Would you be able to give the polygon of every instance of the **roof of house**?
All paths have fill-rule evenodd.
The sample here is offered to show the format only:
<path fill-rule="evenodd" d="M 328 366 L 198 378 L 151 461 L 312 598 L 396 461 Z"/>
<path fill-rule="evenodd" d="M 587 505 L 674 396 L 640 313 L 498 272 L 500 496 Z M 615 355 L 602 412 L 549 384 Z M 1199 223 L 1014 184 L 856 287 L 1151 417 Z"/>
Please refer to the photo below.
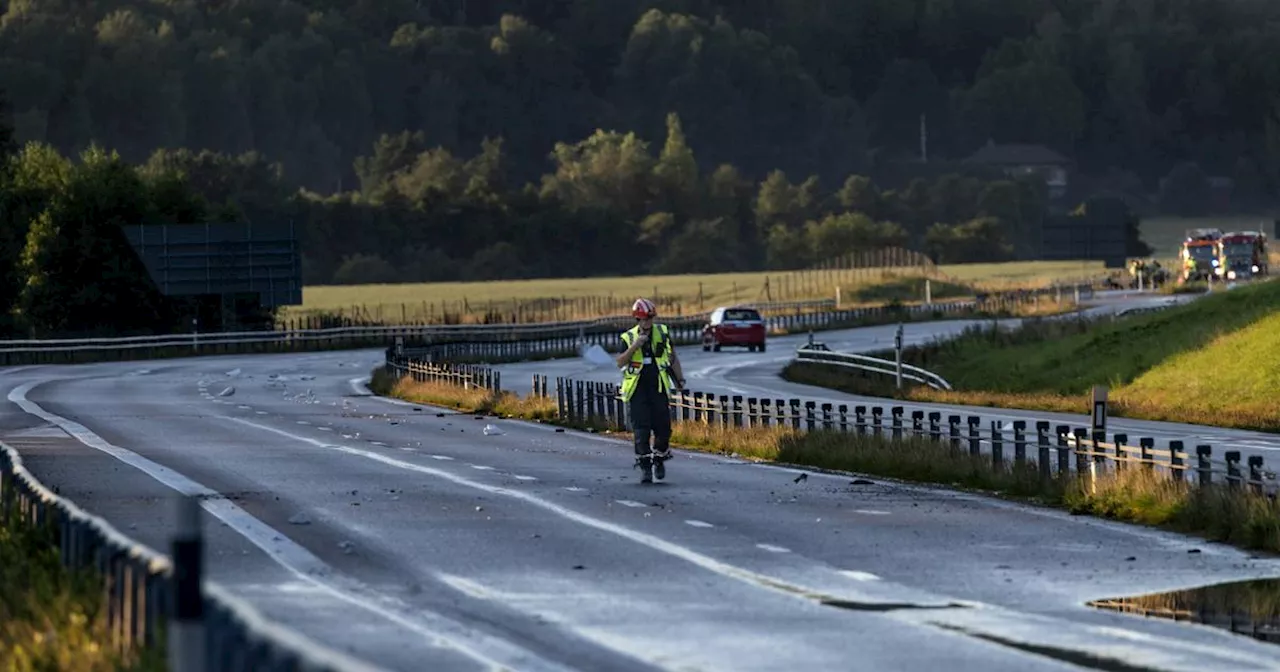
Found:
<path fill-rule="evenodd" d="M 1041 145 L 1029 144 L 1007 144 L 997 145 L 989 141 L 986 145 L 967 158 L 965 162 L 993 165 L 1058 165 L 1065 166 L 1071 161 L 1050 148 Z"/>

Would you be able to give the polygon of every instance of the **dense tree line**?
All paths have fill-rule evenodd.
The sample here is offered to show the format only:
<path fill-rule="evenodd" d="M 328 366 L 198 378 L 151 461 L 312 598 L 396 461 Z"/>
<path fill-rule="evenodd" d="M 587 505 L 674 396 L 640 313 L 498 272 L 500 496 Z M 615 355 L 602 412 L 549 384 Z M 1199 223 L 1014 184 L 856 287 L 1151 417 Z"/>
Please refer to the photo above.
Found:
<path fill-rule="evenodd" d="M 1280 88 L 1279 6 L 1266 0 L 1073 1 L 1015 0 L 483 0 L 388 0 L 341 3 L 317 0 L 232 0 L 204 3 L 121 0 L 105 3 L 11 0 L 0 3 L 0 81 L 11 91 L 19 141 L 43 140 L 69 155 L 95 141 L 141 163 L 159 148 L 186 147 L 236 155 L 253 150 L 283 165 L 286 181 L 324 194 L 351 189 L 359 178 L 353 163 L 382 135 L 421 130 L 428 145 L 468 155 L 486 138 L 500 137 L 516 183 L 539 179 L 555 142 L 576 142 L 602 127 L 659 138 L 668 112 L 679 113 L 704 171 L 729 163 L 757 182 L 774 169 L 835 183 L 852 173 L 872 174 L 885 162 L 918 152 L 920 115 L 927 117 L 929 156 L 961 158 L 988 140 L 1045 144 L 1072 158 L 1083 172 L 1152 193 L 1178 162 L 1193 162 L 1209 175 L 1233 176 L 1244 200 L 1261 200 L 1280 183 L 1280 112 L 1272 92 Z"/>
<path fill-rule="evenodd" d="M 293 0 L 80 3 L 0 0 L 0 82 L 12 102 L 14 175 L 38 154 L 80 176 L 110 165 L 144 184 L 136 210 L 118 221 L 195 221 L 241 217 L 293 218 L 303 232 L 306 281 L 316 283 L 792 268 L 865 247 L 904 245 L 930 251 L 941 263 L 1030 257 L 1047 210 L 1043 185 L 981 173 L 957 162 L 988 141 L 1044 144 L 1072 158 L 1080 172 L 1063 207 L 1068 210 L 1101 188 L 1188 214 L 1206 210 L 1209 175 L 1234 177 L 1238 204 L 1264 206 L 1280 180 L 1280 110 L 1270 93 L 1280 81 L 1270 27 L 1280 8 L 1260 0 L 1178 0 L 1174 2 L 889 0 L 394 0 L 348 3 Z M 47 183 L 27 208 L 6 209 L 3 252 L 24 249 L 38 219 L 58 216 Z M 928 163 L 918 161 L 922 115 L 927 123 Z M 31 288 L 18 263 L 5 283 Z"/>
<path fill-rule="evenodd" d="M 421 132 L 381 137 L 370 155 L 355 162 L 363 189 L 306 201 L 305 266 L 309 282 L 359 283 L 397 280 L 422 281 L 632 273 L 702 273 L 806 267 L 853 251 L 891 247 L 926 249 L 940 262 L 1009 260 L 1032 249 L 1046 211 L 1044 185 L 1035 181 L 948 174 L 933 180 L 916 179 L 903 190 L 882 189 L 867 177 L 855 173 L 829 186 L 816 175 L 793 178 L 776 169 L 757 182 L 727 162 L 703 171 L 674 112 L 659 143 L 630 132 L 599 131 L 575 143 L 557 143 L 552 154 L 552 169 L 534 182 L 514 183 L 504 141 L 486 139 L 471 156 L 457 156 L 443 148 L 428 146 Z"/>

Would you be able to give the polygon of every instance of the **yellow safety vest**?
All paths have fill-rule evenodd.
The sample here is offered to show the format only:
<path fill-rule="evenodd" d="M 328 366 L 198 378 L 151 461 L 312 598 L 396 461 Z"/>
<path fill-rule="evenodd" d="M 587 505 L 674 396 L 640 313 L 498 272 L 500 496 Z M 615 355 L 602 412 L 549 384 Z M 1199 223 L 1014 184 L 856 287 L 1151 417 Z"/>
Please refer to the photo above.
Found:
<path fill-rule="evenodd" d="M 654 324 L 652 350 L 657 354 L 653 363 L 657 365 L 662 393 L 667 393 L 674 386 L 669 372 L 671 352 L 668 329 L 665 324 Z M 630 400 L 638 386 L 641 370 L 645 363 L 642 348 L 635 351 L 628 365 L 622 368 L 622 384 L 620 398 L 625 402 Z M 628 349 L 641 332 L 638 325 L 620 335 Z"/>

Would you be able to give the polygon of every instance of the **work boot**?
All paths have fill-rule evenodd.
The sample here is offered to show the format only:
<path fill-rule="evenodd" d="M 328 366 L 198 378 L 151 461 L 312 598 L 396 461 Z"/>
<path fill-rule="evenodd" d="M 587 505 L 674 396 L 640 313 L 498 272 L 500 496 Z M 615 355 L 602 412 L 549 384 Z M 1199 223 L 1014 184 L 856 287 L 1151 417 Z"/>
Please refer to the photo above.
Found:
<path fill-rule="evenodd" d="M 661 452 L 656 452 L 653 454 L 654 472 L 654 477 L 658 480 L 663 480 L 665 477 L 665 461 L 672 456 L 669 450 Z"/>
<path fill-rule="evenodd" d="M 640 467 L 642 471 L 641 483 L 653 483 L 653 466 L 652 461 L 648 455 L 637 458 L 636 465 Z"/>

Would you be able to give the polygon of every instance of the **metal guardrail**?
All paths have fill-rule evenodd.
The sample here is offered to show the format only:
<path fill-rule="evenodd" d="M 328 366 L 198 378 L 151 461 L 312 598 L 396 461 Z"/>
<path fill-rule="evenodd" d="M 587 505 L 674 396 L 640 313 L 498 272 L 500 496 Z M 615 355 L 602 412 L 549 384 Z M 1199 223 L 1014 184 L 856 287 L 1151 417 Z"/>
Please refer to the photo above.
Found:
<path fill-rule="evenodd" d="M 177 334 L 106 338 L 0 340 L 0 365 L 73 363 L 111 359 L 134 359 L 215 354 L 310 351 L 385 346 L 388 340 L 399 338 L 410 344 L 515 342 L 560 339 L 582 343 L 615 343 L 618 330 L 633 324 L 628 316 L 592 320 L 531 324 L 363 326 L 281 331 L 253 331 Z M 982 300 L 942 301 L 926 305 L 887 305 L 841 309 L 834 299 L 783 303 L 743 302 L 761 311 L 770 331 L 819 330 L 877 316 L 894 315 L 954 315 L 976 310 L 995 310 L 1022 305 L 1039 297 L 1063 292 L 1059 287 L 1040 290 L 985 295 Z M 692 315 L 662 318 L 672 328 L 673 339 L 682 344 L 698 342 L 709 312 Z M 1094 293 L 1091 285 L 1065 288 L 1079 298 L 1088 298 Z"/>
<path fill-rule="evenodd" d="M 1127 433 L 1116 433 L 1108 442 L 1105 427 L 1079 427 L 1042 420 L 999 420 L 976 415 L 948 414 L 944 422 L 942 412 L 916 408 L 908 412 L 905 405 L 839 405 L 814 400 L 748 397 L 681 390 L 671 395 L 672 422 L 695 422 L 727 428 L 788 428 L 799 431 L 834 431 L 899 440 L 913 438 L 948 443 L 953 451 L 988 457 L 996 465 L 1022 466 L 1034 462 L 1045 480 L 1074 473 L 1088 475 L 1094 482 L 1107 468 L 1115 473 L 1132 466 L 1162 472 L 1174 480 L 1206 485 L 1224 480 L 1231 488 L 1246 485 L 1257 492 L 1276 493 L 1276 473 L 1265 469 L 1261 456 L 1251 456 L 1242 470 L 1240 450 L 1227 451 L 1217 461 L 1209 444 L 1197 444 L 1189 455 L 1186 441 L 1172 440 L 1159 449 L 1153 437 L 1137 437 L 1136 444 Z M 617 384 L 557 377 L 553 386 L 546 375 L 533 375 L 531 396 L 555 399 L 557 419 L 573 426 L 624 431 L 631 427 L 626 404 L 621 401 Z M 416 365 L 413 359 L 397 356 L 388 348 L 386 369 L 400 377 Z M 473 367 L 469 374 L 484 380 L 483 367 Z M 438 380 L 446 382 L 453 379 L 447 374 Z M 430 354 L 439 359 L 442 351 Z"/>
<path fill-rule="evenodd" d="M 829 365 L 891 376 L 899 374 L 897 362 L 859 354 L 838 352 L 810 347 L 801 346 L 797 351 L 794 361 Z M 950 384 L 940 376 L 925 369 L 903 363 L 901 367 L 902 378 L 940 390 L 952 390 Z"/>
<path fill-rule="evenodd" d="M 163 628 L 170 669 L 179 672 L 369 672 L 378 669 L 318 644 L 282 626 L 268 622 L 257 610 L 219 585 L 202 578 L 199 505 L 195 497 L 178 500 L 194 510 L 194 536 L 175 536 L 174 547 L 181 564 L 118 532 L 113 526 L 49 490 L 24 467 L 19 453 L 11 447 L 0 442 L 0 515 L 5 525 L 21 525 L 50 532 L 59 550 L 63 567 L 74 570 L 89 569 L 102 579 L 112 646 L 120 653 L 156 645 Z"/>

